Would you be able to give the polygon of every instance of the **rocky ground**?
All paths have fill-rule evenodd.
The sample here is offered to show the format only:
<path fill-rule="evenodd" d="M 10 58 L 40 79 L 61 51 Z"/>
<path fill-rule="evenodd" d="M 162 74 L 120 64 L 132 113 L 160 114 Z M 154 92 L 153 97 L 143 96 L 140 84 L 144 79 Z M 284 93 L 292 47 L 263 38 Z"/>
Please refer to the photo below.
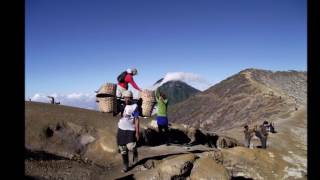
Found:
<path fill-rule="evenodd" d="M 131 169 L 126 173 L 121 173 L 121 158 L 117 150 L 115 141 L 116 125 L 119 117 L 114 117 L 110 114 L 58 105 L 30 102 L 26 102 L 26 141 L 25 175 L 30 179 L 307 179 L 306 162 L 306 115 L 304 107 L 295 112 L 288 114 L 275 120 L 277 133 L 269 135 L 268 146 L 266 150 L 257 148 L 251 149 L 242 147 L 242 128 L 236 128 L 232 130 L 217 133 L 194 128 L 180 124 L 172 124 L 170 133 L 173 138 L 171 146 L 161 144 L 153 118 L 141 119 L 142 139 L 139 143 L 139 159 L 137 163 L 131 165 Z"/>
<path fill-rule="evenodd" d="M 307 118 L 306 107 L 300 106 L 299 110 L 285 116 L 274 119 L 274 121 L 277 133 L 269 133 L 267 144 L 267 149 L 268 153 L 273 160 L 275 164 L 282 164 L 280 168 L 283 174 L 282 179 L 307 179 Z M 232 129 L 221 134 L 229 136 L 241 141 L 243 137 L 241 129 Z"/>
<path fill-rule="evenodd" d="M 25 146 L 27 151 L 25 161 L 25 172 L 28 177 L 36 179 L 56 179 L 60 178 L 65 179 L 111 179 L 124 175 L 120 172 L 121 166 L 121 159 L 116 146 L 115 136 L 117 129 L 117 122 L 120 117 L 114 117 L 108 113 L 102 113 L 95 111 L 58 105 L 53 105 L 44 103 L 26 102 L 26 123 Z M 200 133 L 205 139 L 200 147 L 191 144 L 187 145 L 188 142 L 196 142 L 199 135 L 196 130 L 180 126 L 171 126 L 170 134 L 176 138 L 172 139 L 173 144 L 167 147 L 162 145 L 152 118 L 147 119 L 141 118 L 141 125 L 142 131 L 139 152 L 141 161 L 137 164 L 143 164 L 146 159 L 161 159 L 168 156 L 176 155 L 192 151 L 206 151 L 215 146 L 220 146 L 218 143 L 222 139 L 228 140 L 231 147 L 237 145 L 234 139 L 213 134 Z M 207 141 L 208 137 L 212 139 L 209 144 Z"/>
<path fill-rule="evenodd" d="M 158 132 L 154 117 L 146 118 L 141 118 L 141 137 L 138 143 L 139 161 L 133 164 L 127 173 L 122 173 L 121 157 L 117 150 L 116 140 L 117 124 L 119 116 L 113 117 L 112 114 L 60 105 L 32 102 L 25 102 L 25 176 L 31 179 L 164 179 L 307 179 L 307 152 L 306 73 L 293 71 L 283 72 L 275 72 L 253 69 L 246 69 L 208 89 L 193 96 L 169 109 L 170 129 L 170 135 L 172 142 L 171 146 L 164 145 Z M 260 124 L 265 120 L 272 121 L 275 125 L 277 133 L 269 133 L 266 149 L 259 149 L 260 141 L 254 138 L 251 149 L 243 147 L 243 125 L 248 124 L 252 126 Z"/>

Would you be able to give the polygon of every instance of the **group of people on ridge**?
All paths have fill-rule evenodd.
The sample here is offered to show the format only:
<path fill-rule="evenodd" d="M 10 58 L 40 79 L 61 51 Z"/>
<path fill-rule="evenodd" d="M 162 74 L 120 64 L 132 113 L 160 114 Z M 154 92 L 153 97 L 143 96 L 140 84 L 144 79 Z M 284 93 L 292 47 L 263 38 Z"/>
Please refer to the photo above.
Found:
<path fill-rule="evenodd" d="M 128 90 L 128 84 L 131 84 L 134 88 L 140 92 L 142 91 L 139 87 L 134 81 L 133 76 L 137 75 L 137 69 L 133 68 L 125 71 L 118 76 L 117 93 L 117 98 L 124 98 L 124 104 L 121 110 L 121 117 L 118 123 L 117 142 L 119 150 L 122 156 L 123 163 L 123 167 L 122 171 L 126 173 L 129 169 L 129 152 L 132 152 L 132 162 L 136 163 L 138 159 L 137 143 L 140 138 L 139 116 L 141 112 L 139 112 L 138 104 L 133 101 L 133 92 Z M 169 133 L 167 111 L 168 104 L 168 100 L 166 96 L 163 92 L 159 92 L 159 89 L 156 89 L 155 93 L 157 109 L 157 114 L 156 118 L 159 132 L 162 137 L 164 137 L 165 142 L 168 146 L 170 141 Z M 250 147 L 250 142 L 253 136 L 256 136 L 260 139 L 262 148 L 266 148 L 267 142 L 268 132 L 275 133 L 274 124 L 264 121 L 262 125 L 256 126 L 252 129 L 249 129 L 248 125 L 244 125 L 245 143 L 245 147 Z"/>
<path fill-rule="evenodd" d="M 249 126 L 247 125 L 244 126 L 245 144 L 245 146 L 249 148 L 250 146 L 251 139 L 255 136 L 259 138 L 261 143 L 261 148 L 262 148 L 266 149 L 267 145 L 267 142 L 268 132 L 275 133 L 276 133 L 274 126 L 274 125 L 272 122 L 264 121 L 263 124 L 259 125 L 260 126 L 256 126 L 252 129 L 249 129 Z"/>
<path fill-rule="evenodd" d="M 127 70 L 119 75 L 117 79 L 118 79 L 117 96 L 124 99 L 124 105 L 121 113 L 121 117 L 118 123 L 117 142 L 119 150 L 122 156 L 123 166 L 122 172 L 128 171 L 129 167 L 129 152 L 132 152 L 132 162 L 135 163 L 138 159 L 137 142 L 139 141 L 140 135 L 139 114 L 140 114 L 138 106 L 133 100 L 133 93 L 128 90 L 128 84 L 130 84 L 137 90 L 141 92 L 141 90 L 135 82 L 133 76 L 137 75 L 137 69 L 133 68 Z M 169 145 L 168 126 L 167 110 L 168 100 L 165 94 L 156 89 L 155 93 L 157 108 L 157 121 L 159 132 L 166 140 L 166 144 Z"/>

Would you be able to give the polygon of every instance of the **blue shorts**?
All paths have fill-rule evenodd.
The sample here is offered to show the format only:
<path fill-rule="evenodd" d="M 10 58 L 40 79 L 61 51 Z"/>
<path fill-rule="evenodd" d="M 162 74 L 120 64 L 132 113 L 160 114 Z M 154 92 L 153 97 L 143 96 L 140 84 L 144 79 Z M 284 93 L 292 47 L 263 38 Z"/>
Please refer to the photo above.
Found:
<path fill-rule="evenodd" d="M 168 124 L 168 118 L 164 116 L 157 116 L 156 121 L 157 119 L 157 124 L 160 125 L 167 126 Z"/>

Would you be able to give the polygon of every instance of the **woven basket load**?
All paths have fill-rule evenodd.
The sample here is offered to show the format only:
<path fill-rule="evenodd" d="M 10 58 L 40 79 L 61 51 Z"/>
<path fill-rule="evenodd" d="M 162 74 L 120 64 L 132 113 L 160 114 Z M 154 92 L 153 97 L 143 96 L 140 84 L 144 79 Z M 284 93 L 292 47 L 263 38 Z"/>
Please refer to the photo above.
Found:
<path fill-rule="evenodd" d="M 140 93 L 140 97 L 141 97 L 143 101 L 148 101 L 155 102 L 155 96 L 154 91 L 148 90 L 144 90 Z"/>
<path fill-rule="evenodd" d="M 116 95 L 116 91 L 117 85 L 113 83 L 106 83 L 102 85 L 98 93 L 99 94 L 108 94 L 114 96 Z"/>
<path fill-rule="evenodd" d="M 150 117 L 152 113 L 155 102 L 155 96 L 154 91 L 147 90 L 143 90 L 140 95 L 140 96 L 142 99 L 142 107 L 141 105 L 142 111 L 142 115 L 148 117 Z"/>
<path fill-rule="evenodd" d="M 154 106 L 155 103 L 154 102 L 146 101 L 148 102 L 143 101 L 142 104 L 141 109 L 142 107 L 142 115 L 146 117 L 150 117 L 152 114 L 152 113 Z"/>
<path fill-rule="evenodd" d="M 104 112 L 114 112 L 114 110 L 116 107 L 116 102 L 114 97 L 106 97 L 102 98 L 97 98 L 98 101 L 99 111 Z"/>

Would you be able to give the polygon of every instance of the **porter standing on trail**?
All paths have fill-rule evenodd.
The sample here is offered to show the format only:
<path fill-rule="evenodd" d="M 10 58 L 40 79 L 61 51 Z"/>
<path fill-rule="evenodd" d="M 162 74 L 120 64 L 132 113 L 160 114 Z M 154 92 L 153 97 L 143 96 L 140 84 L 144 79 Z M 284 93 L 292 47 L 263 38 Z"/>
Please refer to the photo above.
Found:
<path fill-rule="evenodd" d="M 133 163 L 137 162 L 138 157 L 138 153 L 136 145 L 136 143 L 139 139 L 139 112 L 137 109 L 137 104 L 132 104 L 132 92 L 130 91 L 123 91 L 123 96 L 125 100 L 125 104 L 126 104 L 124 109 L 123 116 L 119 121 L 118 123 L 117 142 L 120 152 L 122 156 L 123 163 L 123 167 L 122 171 L 124 172 L 128 171 L 129 165 L 129 151 L 133 153 Z"/>
<path fill-rule="evenodd" d="M 249 129 L 248 125 L 246 125 L 244 126 L 245 130 L 244 129 L 245 141 L 245 147 L 250 147 L 250 143 L 251 139 L 254 135 L 258 137 L 260 140 L 261 144 L 261 148 L 266 149 L 267 147 L 267 141 L 268 133 L 265 124 L 267 124 L 266 120 L 262 125 L 256 126 L 255 125 L 254 129 Z"/>
<path fill-rule="evenodd" d="M 168 99 L 167 99 L 165 94 L 161 92 L 159 94 L 158 88 L 155 92 L 155 95 L 157 103 L 157 121 L 159 133 L 165 137 L 165 141 L 167 145 L 169 145 L 168 124 L 167 111 Z"/>
<path fill-rule="evenodd" d="M 128 90 L 128 84 L 130 83 L 136 90 L 140 91 L 142 90 L 138 87 L 133 78 L 133 76 L 137 75 L 137 69 L 135 68 L 131 68 L 133 69 L 128 69 L 120 74 L 117 78 L 118 82 L 118 86 L 117 97 L 123 97 L 123 92 Z"/>
<path fill-rule="evenodd" d="M 244 129 L 245 141 L 245 147 L 249 148 L 250 147 L 250 143 L 252 136 L 253 138 L 253 133 L 254 133 L 252 129 L 249 129 L 248 125 L 245 125 L 244 127 L 245 131 Z"/>
<path fill-rule="evenodd" d="M 260 139 L 262 148 L 266 149 L 267 145 L 267 141 L 268 133 L 266 127 L 264 125 L 265 123 L 264 121 L 264 124 L 260 125 L 255 132 L 255 135 Z"/>

